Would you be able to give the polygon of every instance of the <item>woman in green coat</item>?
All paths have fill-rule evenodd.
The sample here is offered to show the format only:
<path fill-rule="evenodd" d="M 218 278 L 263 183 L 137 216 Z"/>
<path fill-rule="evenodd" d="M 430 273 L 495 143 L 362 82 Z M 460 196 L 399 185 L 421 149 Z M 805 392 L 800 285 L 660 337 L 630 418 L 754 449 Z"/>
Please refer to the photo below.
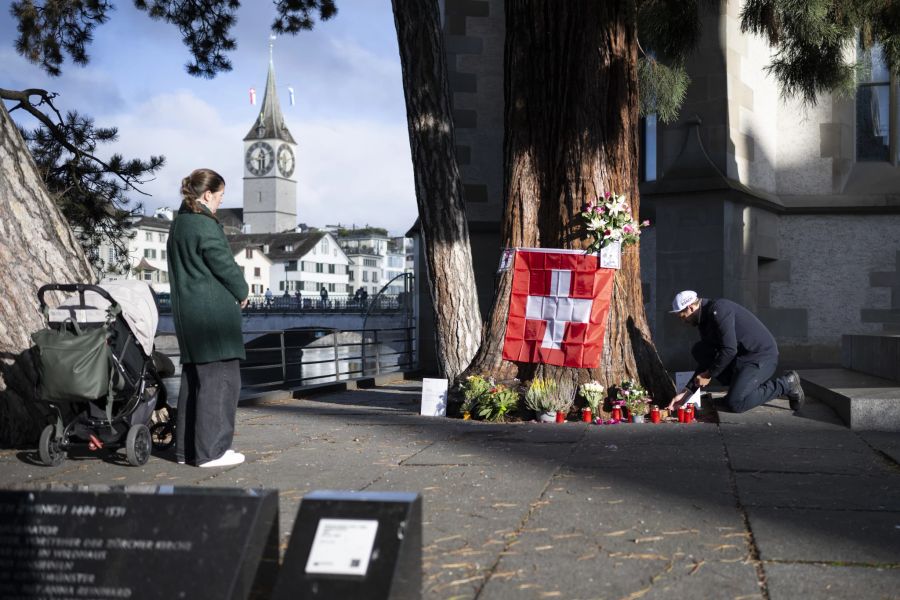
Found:
<path fill-rule="evenodd" d="M 204 467 L 230 466 L 243 462 L 244 455 L 232 450 L 236 409 L 241 386 L 239 360 L 245 358 L 241 327 L 241 308 L 246 305 L 249 291 L 241 269 L 234 260 L 222 228 L 215 216 L 224 194 L 225 182 L 220 175 L 210 169 L 197 169 L 183 179 L 181 191 L 183 202 L 171 226 L 167 245 L 173 319 L 181 355 L 182 377 L 178 404 L 176 438 L 177 461 Z"/>

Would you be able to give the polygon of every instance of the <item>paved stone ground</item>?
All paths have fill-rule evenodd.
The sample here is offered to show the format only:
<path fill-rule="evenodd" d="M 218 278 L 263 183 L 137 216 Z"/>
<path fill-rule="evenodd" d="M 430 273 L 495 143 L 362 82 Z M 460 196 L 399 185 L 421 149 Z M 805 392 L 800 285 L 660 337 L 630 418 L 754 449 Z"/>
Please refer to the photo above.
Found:
<path fill-rule="evenodd" d="M 260 401 L 240 407 L 235 447 L 248 454 L 247 464 L 213 471 L 175 464 L 171 456 L 155 456 L 143 468 L 126 467 L 121 459 L 71 458 L 58 468 L 39 467 L 34 451 L 0 451 L 0 486 L 71 484 L 155 484 L 277 488 L 280 493 L 282 553 L 302 496 L 314 489 L 418 491 L 424 496 L 424 598 L 471 599 L 573 599 L 740 598 L 745 599 L 900 598 L 900 472 L 897 434 L 851 433 L 826 406 L 812 401 L 798 417 L 780 400 L 741 415 L 720 414 L 720 423 L 594 426 L 527 423 L 500 425 L 421 417 L 417 414 L 420 386 L 412 381 L 373 389 L 335 393 L 309 398 Z"/>

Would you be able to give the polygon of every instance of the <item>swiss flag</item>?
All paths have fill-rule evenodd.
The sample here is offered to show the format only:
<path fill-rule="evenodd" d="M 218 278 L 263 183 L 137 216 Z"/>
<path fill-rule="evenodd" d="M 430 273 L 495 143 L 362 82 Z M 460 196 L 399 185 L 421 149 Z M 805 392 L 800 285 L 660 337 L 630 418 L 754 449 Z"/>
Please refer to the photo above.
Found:
<path fill-rule="evenodd" d="M 510 361 L 539 363 L 578 368 L 594 368 L 599 366 L 615 271 L 599 267 L 599 256 L 579 250 L 572 250 L 527 248 L 516 249 L 508 320 L 503 349 L 503 358 Z"/>

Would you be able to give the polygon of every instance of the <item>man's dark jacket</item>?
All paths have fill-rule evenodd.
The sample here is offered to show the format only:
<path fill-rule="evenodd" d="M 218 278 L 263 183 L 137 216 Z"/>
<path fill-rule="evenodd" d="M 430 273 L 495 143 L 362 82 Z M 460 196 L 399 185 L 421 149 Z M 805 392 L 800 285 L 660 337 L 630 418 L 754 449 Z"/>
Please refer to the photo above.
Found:
<path fill-rule="evenodd" d="M 777 345 L 772 335 L 757 317 L 746 308 L 732 301 L 725 299 L 702 299 L 698 327 L 702 342 L 710 346 L 714 351 L 712 363 L 705 365 L 699 365 L 698 372 L 707 370 L 713 378 L 717 377 L 736 359 L 736 367 L 765 359 L 777 361 L 778 355 Z"/>

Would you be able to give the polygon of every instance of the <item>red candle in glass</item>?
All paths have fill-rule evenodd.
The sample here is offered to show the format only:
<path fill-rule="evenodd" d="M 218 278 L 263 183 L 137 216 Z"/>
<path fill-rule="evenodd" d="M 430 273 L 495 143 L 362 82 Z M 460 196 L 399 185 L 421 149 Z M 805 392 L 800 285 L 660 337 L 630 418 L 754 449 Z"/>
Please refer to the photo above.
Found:
<path fill-rule="evenodd" d="M 650 413 L 650 417 L 651 423 L 660 423 L 660 412 L 658 406 L 652 406 Z"/>
<path fill-rule="evenodd" d="M 685 423 L 686 421 L 686 410 L 684 406 L 680 406 L 679 408 L 678 406 L 678 422 L 681 423 Z"/>
<path fill-rule="evenodd" d="M 615 420 L 621 420 L 622 418 L 622 412 L 620 407 L 613 407 L 612 412 L 612 419 Z"/>
<path fill-rule="evenodd" d="M 584 408 L 586 409 L 582 409 L 582 421 L 585 422 L 590 423 L 592 420 L 592 411 L 588 408 Z"/>
<path fill-rule="evenodd" d="M 694 409 L 693 405 L 689 405 L 686 409 L 685 421 L 686 423 L 690 423 L 694 421 Z"/>
<path fill-rule="evenodd" d="M 556 423 L 561 423 L 565 421 L 566 414 L 565 413 L 561 411 L 557 411 L 556 413 L 556 417 L 555 419 Z"/>

